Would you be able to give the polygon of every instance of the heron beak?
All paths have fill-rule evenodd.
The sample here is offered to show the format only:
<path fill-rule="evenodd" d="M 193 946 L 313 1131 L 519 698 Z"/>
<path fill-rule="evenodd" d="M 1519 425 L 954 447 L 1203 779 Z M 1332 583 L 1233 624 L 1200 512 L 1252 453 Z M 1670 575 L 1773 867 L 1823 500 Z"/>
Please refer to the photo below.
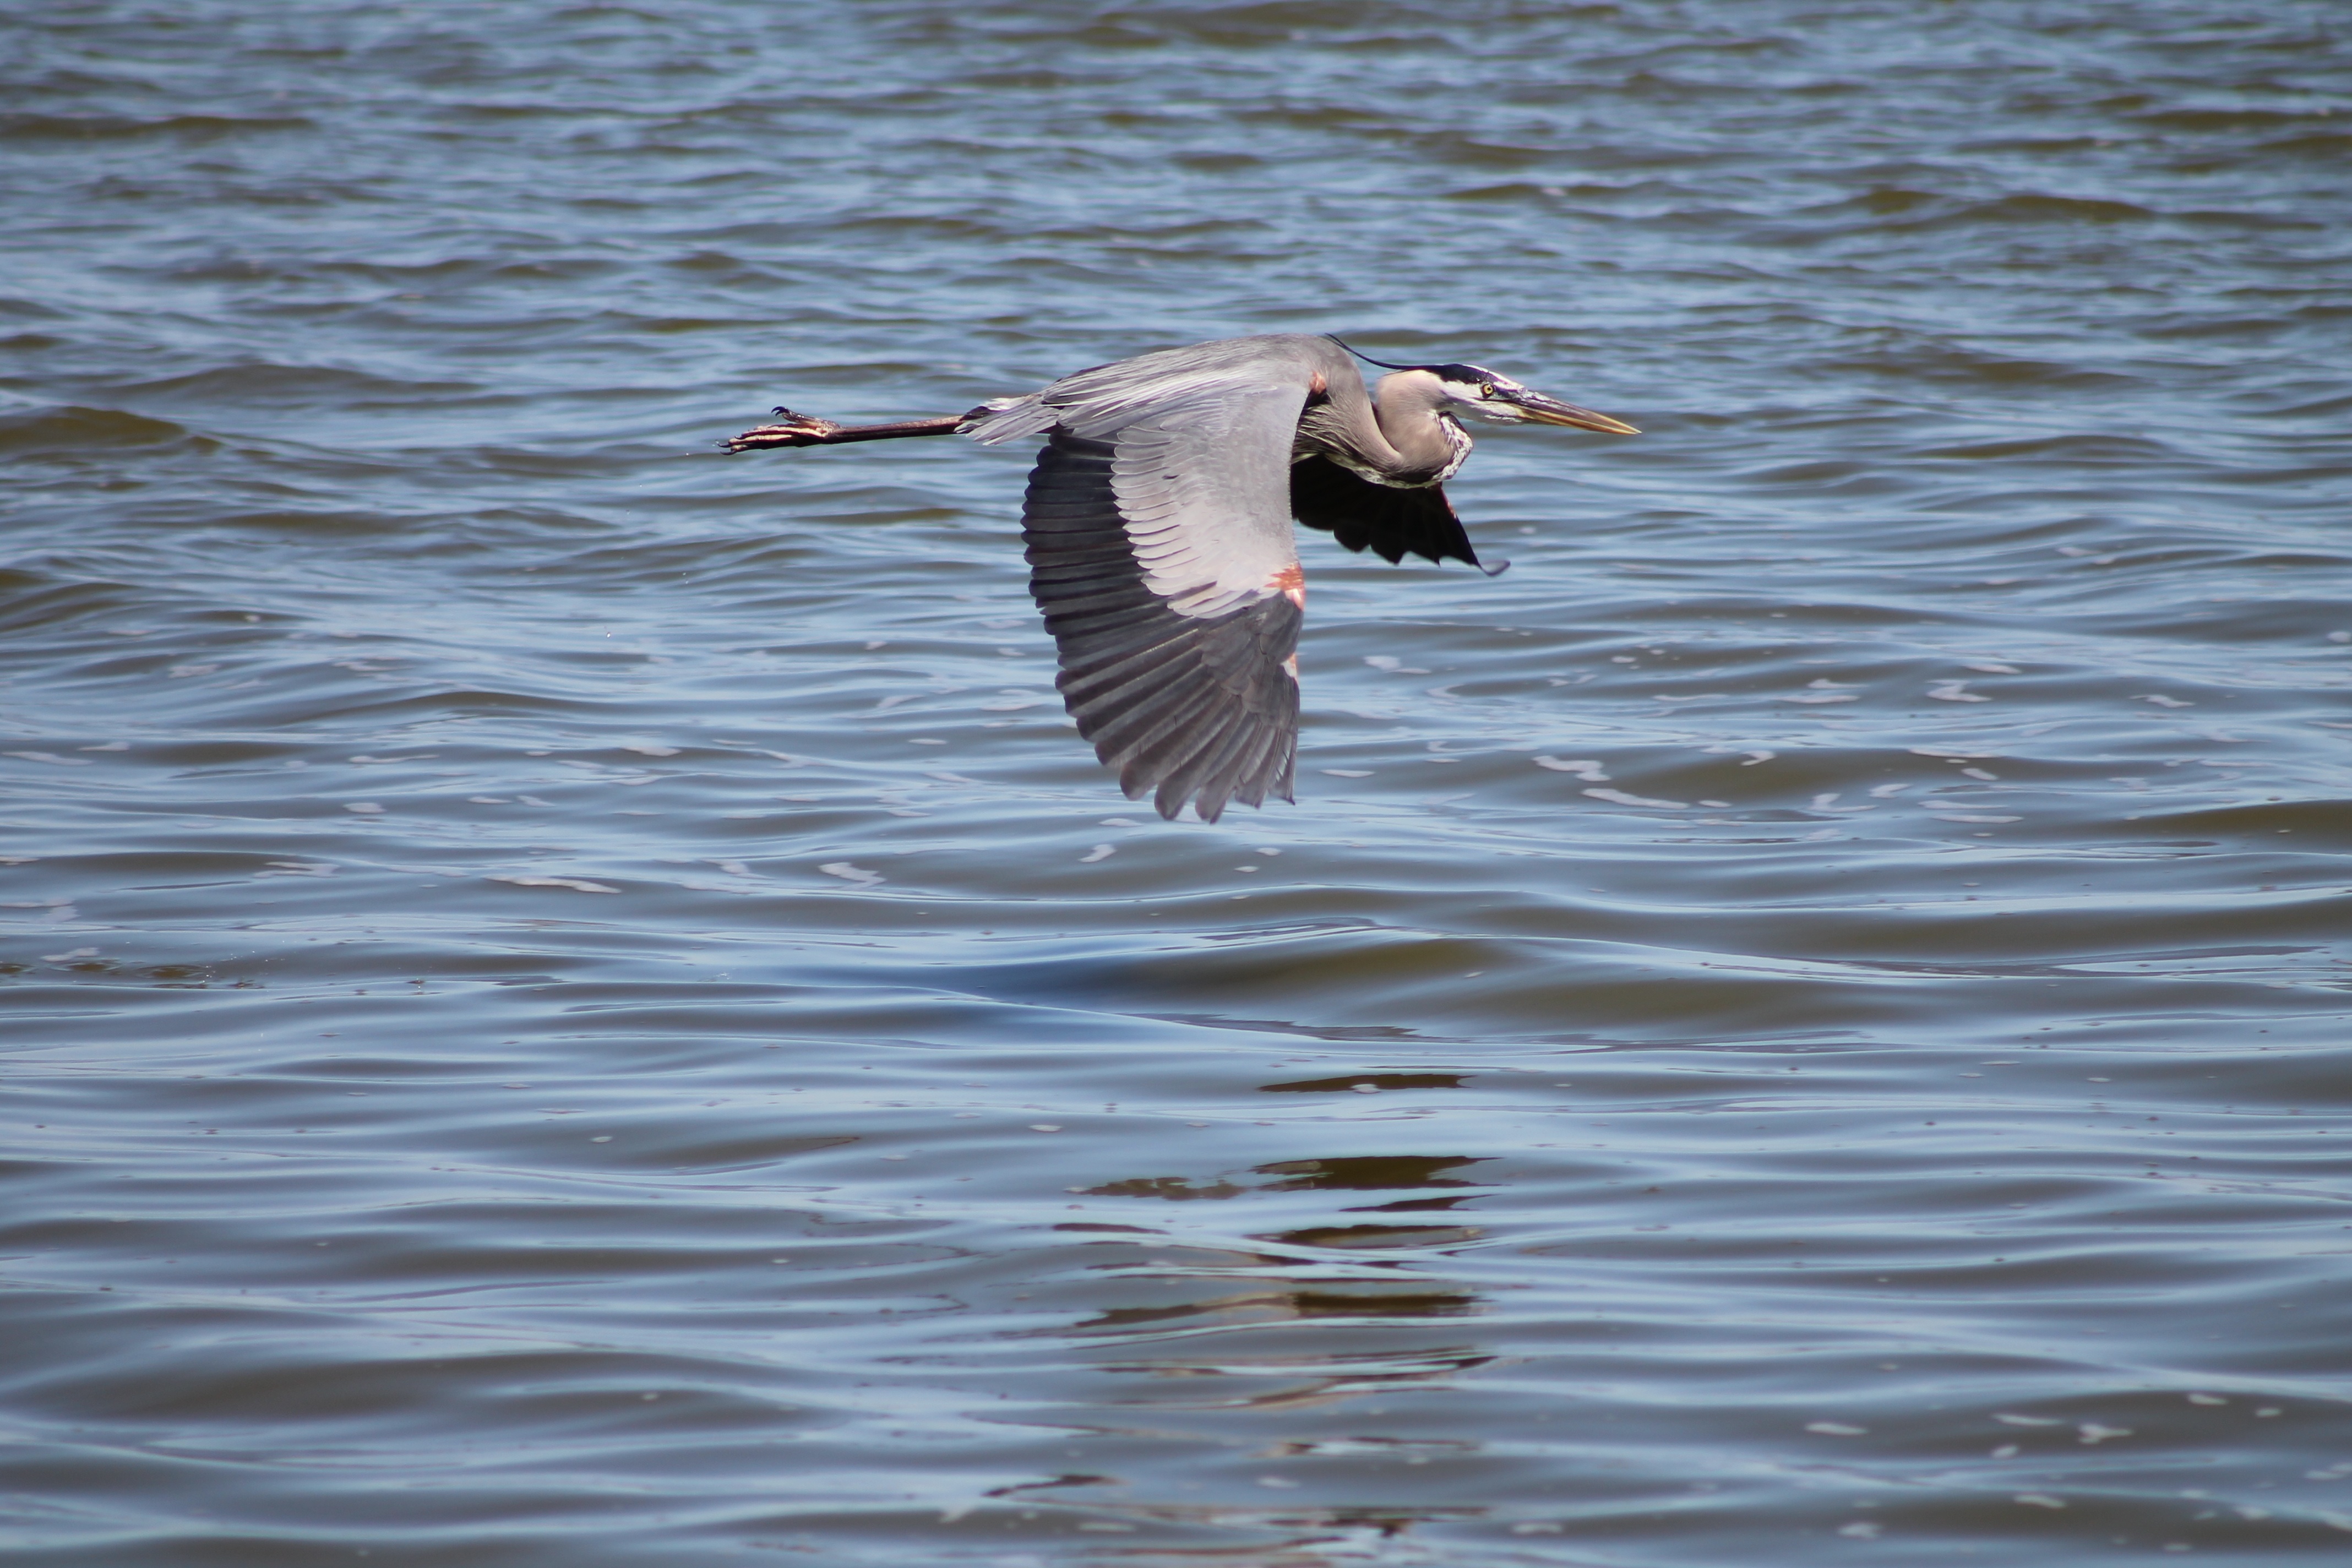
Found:
<path fill-rule="evenodd" d="M 1608 434 L 1629 435 L 1640 433 L 1637 427 L 1607 416 L 1529 391 L 1509 393 L 1507 402 L 1525 420 Z"/>

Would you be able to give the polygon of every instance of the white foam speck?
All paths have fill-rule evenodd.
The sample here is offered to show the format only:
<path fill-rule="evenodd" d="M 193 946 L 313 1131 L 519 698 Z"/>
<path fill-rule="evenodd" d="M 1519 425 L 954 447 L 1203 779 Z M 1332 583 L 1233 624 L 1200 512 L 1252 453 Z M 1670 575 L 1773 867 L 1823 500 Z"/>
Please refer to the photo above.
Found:
<path fill-rule="evenodd" d="M 521 874 L 489 874 L 486 879 L 526 887 L 544 887 L 605 894 L 617 893 L 620 889 L 610 886 L 584 879 L 556 877 L 544 877 Z"/>
<path fill-rule="evenodd" d="M 1622 805 L 1666 809 L 1687 809 L 1687 803 L 1639 796 L 1622 790 L 1602 788 L 1584 790 L 1580 792 L 1587 796 Z"/>

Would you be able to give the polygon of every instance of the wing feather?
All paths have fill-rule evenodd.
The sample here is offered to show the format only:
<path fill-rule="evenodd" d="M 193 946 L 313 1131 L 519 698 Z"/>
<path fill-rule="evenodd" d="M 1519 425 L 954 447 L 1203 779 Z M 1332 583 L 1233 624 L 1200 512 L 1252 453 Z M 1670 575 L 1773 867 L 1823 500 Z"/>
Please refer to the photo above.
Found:
<path fill-rule="evenodd" d="M 1368 547 L 1392 564 L 1410 552 L 1437 563 L 1452 557 L 1475 566 L 1480 564 L 1466 533 L 1439 485 L 1408 488 L 1375 484 L 1327 458 L 1312 455 L 1291 466 L 1289 482 L 1291 511 L 1301 524 L 1333 532 L 1343 546 L 1358 552 Z"/>
<path fill-rule="evenodd" d="M 1213 792 L 1208 785 L 1216 763 L 1236 748 L 1246 723 L 1239 714 L 1219 714 L 1213 725 L 1186 736 L 1176 749 L 1181 756 L 1169 764 L 1155 798 L 1155 805 L 1164 813 L 1180 809 L 1189 797 L 1198 811 L 1222 811 L 1223 799 L 1211 800 Z"/>
<path fill-rule="evenodd" d="M 1055 428 L 1031 476 L 1024 516 L 1032 592 L 1057 644 L 1062 669 L 1056 682 L 1077 725 L 1131 799 L 1152 794 L 1160 815 L 1175 816 L 1189 801 L 1204 820 L 1214 821 L 1229 800 L 1290 796 L 1298 710 L 1294 659 L 1301 611 L 1279 585 L 1297 566 L 1282 485 L 1302 389 L 1245 389 L 1230 408 L 1205 395 L 1133 411 L 1133 423 L 1087 436 Z"/>

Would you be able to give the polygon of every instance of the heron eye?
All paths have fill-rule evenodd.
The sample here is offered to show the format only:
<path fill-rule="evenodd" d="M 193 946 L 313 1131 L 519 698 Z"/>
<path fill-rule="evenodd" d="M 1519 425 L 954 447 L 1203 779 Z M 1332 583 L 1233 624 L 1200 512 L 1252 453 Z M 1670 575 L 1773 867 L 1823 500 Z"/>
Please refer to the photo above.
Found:
<path fill-rule="evenodd" d="M 1490 383 L 1482 383 L 1479 389 L 1481 396 L 1490 398 L 1495 395 L 1496 390 L 1495 384 Z"/>

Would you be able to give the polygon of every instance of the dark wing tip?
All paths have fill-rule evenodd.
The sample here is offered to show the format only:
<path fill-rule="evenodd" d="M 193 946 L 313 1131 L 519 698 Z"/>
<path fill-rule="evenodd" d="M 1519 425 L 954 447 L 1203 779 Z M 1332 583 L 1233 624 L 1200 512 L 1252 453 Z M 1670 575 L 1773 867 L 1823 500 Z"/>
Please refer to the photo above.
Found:
<path fill-rule="evenodd" d="M 1332 532 L 1345 548 L 1360 552 L 1368 547 L 1392 564 L 1410 552 L 1436 563 L 1454 558 L 1485 570 L 1441 486 L 1402 487 L 1374 483 L 1320 456 L 1297 460 L 1291 468 L 1290 500 L 1293 516 L 1303 525 Z"/>

